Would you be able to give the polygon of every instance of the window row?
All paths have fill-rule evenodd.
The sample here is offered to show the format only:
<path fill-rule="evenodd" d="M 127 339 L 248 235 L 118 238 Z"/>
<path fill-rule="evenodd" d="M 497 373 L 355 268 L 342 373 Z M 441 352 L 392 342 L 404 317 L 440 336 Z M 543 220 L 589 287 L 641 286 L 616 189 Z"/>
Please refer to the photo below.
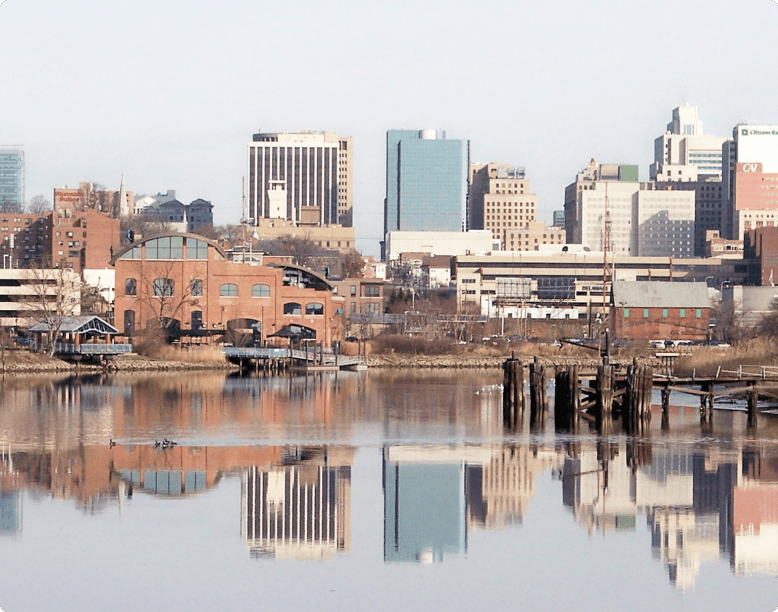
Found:
<path fill-rule="evenodd" d="M 173 279 L 167 278 L 156 278 L 152 284 L 152 295 L 156 297 L 171 297 L 175 295 L 175 283 Z M 192 279 L 188 286 L 188 295 L 191 297 L 202 297 L 203 293 L 203 279 Z M 256 284 L 252 286 L 252 297 L 261 298 L 269 298 L 271 293 L 269 285 L 263 284 Z M 238 293 L 237 285 L 230 283 L 225 283 L 220 286 L 220 296 L 225 297 L 237 297 Z M 134 278 L 127 278 L 125 281 L 125 296 L 136 296 L 138 288 L 138 281 Z"/>
<path fill-rule="evenodd" d="M 687 309 L 683 308 L 678 309 L 678 314 L 679 318 L 686 318 L 687 313 Z M 630 318 L 630 308 L 623 308 L 623 318 Z M 662 318 L 668 318 L 670 309 L 666 308 L 662 308 Z M 702 318 L 702 309 L 697 309 L 689 309 L 695 311 L 695 318 Z M 650 314 L 650 308 L 643 308 L 643 318 L 649 318 Z"/>

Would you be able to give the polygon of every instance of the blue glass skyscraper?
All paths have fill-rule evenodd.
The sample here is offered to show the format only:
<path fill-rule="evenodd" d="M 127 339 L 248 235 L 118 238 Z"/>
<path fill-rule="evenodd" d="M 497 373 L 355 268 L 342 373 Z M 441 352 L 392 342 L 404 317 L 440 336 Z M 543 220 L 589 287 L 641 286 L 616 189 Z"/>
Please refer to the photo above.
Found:
<path fill-rule="evenodd" d="M 24 197 L 24 152 L 20 149 L 8 149 L 0 147 L 0 206 L 5 210 L 11 210 L 20 209 L 25 206 Z"/>
<path fill-rule="evenodd" d="M 464 195 L 464 143 L 460 140 L 445 140 L 445 132 L 432 130 L 388 130 L 387 135 L 387 179 L 384 226 L 384 237 L 388 231 L 462 231 Z"/>

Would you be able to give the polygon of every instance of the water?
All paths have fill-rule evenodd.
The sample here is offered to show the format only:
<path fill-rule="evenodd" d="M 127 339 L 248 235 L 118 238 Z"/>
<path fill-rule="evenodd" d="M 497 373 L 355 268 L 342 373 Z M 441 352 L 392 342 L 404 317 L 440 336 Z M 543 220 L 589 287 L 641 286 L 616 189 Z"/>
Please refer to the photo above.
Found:
<path fill-rule="evenodd" d="M 778 415 L 759 415 L 756 429 L 749 429 L 737 402 L 716 413 L 712 429 L 700 429 L 696 397 L 673 395 L 670 431 L 661 431 L 659 413 L 653 415 L 651 436 L 641 438 L 556 435 L 551 417 L 544 431 L 502 432 L 500 373 L 374 371 L 293 378 L 229 378 L 221 374 L 121 376 L 75 380 L 67 378 L 5 379 L 0 394 L 0 556 L 0 605 L 6 612 L 80 609 L 147 610 L 151 605 L 190 610 L 307 609 L 332 610 L 465 609 L 518 610 L 776 610 L 778 600 Z M 169 449 L 154 445 L 166 439 L 177 442 Z"/>

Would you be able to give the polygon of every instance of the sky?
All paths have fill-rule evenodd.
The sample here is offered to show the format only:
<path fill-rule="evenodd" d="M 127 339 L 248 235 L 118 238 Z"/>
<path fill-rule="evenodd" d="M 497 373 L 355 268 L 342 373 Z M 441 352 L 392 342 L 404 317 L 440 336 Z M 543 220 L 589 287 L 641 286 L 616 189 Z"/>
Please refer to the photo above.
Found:
<path fill-rule="evenodd" d="M 739 121 L 778 124 L 778 35 L 778 6 L 774 0 L 656 0 L 649 2 L 606 0 L 541 2 L 489 0 L 479 2 L 412 0 L 373 4 L 351 0 L 276 2 L 237 0 L 132 0 L 0 0 L 0 145 L 23 145 L 26 158 L 26 198 L 41 194 L 51 199 L 54 188 L 91 180 L 117 189 L 123 173 L 128 188 L 138 194 L 174 191 L 186 203 L 200 197 L 213 202 L 215 224 L 237 223 L 241 215 L 241 181 L 246 172 L 247 144 L 254 132 L 332 130 L 354 138 L 354 213 L 358 247 L 366 254 L 378 255 L 385 193 L 385 136 L 387 129 L 444 129 L 448 138 L 470 140 L 472 161 L 523 165 L 538 200 L 539 218 L 551 222 L 552 211 L 563 208 L 564 188 L 588 162 L 639 164 L 642 178 L 647 178 L 655 138 L 664 132 L 673 108 L 685 103 L 697 105 L 706 133 L 727 137 Z"/>

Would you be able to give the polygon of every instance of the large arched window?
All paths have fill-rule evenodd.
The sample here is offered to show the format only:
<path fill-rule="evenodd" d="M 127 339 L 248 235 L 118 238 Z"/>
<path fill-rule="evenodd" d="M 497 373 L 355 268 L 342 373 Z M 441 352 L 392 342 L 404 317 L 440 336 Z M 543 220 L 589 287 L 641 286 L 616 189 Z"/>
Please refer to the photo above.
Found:
<path fill-rule="evenodd" d="M 145 245 L 145 255 L 146 259 L 172 260 L 178 260 L 183 259 L 183 236 L 165 236 L 147 241 Z"/>
<path fill-rule="evenodd" d="M 266 297 L 270 297 L 270 286 L 265 284 L 257 284 L 252 286 L 252 297 L 262 298 Z"/>
<path fill-rule="evenodd" d="M 296 302 L 286 302 L 283 307 L 283 315 L 301 315 L 302 311 L 301 308 L 301 304 Z"/>
<path fill-rule="evenodd" d="M 133 278 L 125 278 L 125 296 L 137 296 L 137 279 Z"/>
<path fill-rule="evenodd" d="M 238 289 L 236 284 L 230 283 L 225 283 L 220 286 L 220 296 L 225 297 L 237 297 L 238 293 Z"/>
<path fill-rule="evenodd" d="M 155 297 L 172 297 L 174 294 L 174 280 L 167 278 L 156 278 L 153 283 L 153 293 Z"/>
<path fill-rule="evenodd" d="M 324 308 L 323 304 L 316 302 L 306 304 L 306 310 L 305 308 L 306 315 L 324 315 Z"/>

